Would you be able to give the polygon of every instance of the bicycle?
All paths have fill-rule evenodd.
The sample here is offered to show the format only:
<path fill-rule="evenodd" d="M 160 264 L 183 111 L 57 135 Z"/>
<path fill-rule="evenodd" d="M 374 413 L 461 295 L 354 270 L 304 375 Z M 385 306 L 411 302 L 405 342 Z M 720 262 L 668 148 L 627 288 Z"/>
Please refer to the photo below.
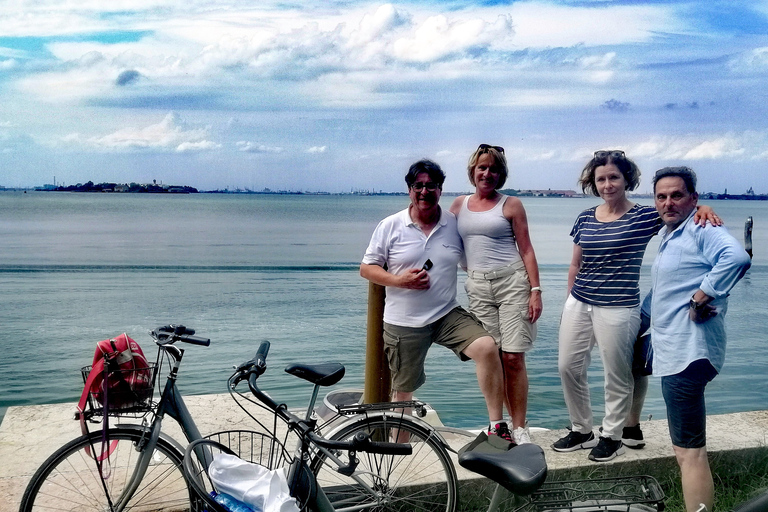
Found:
<path fill-rule="evenodd" d="M 210 345 L 210 340 L 194 336 L 195 331 L 180 325 L 159 327 L 149 333 L 159 348 L 151 379 L 153 390 L 157 379 L 157 370 L 167 362 L 169 371 L 160 399 L 155 403 L 150 396 L 143 402 L 129 409 L 104 412 L 95 401 L 89 399 L 89 408 L 82 413 L 86 422 L 97 423 L 100 417 L 105 423 L 111 415 L 141 418 L 141 424 L 124 424 L 111 428 L 90 432 L 67 443 L 50 456 L 33 475 L 21 499 L 20 512 L 67 510 L 92 511 L 186 510 L 190 505 L 190 495 L 181 471 L 184 449 L 179 443 L 161 431 L 163 419 L 167 415 L 179 422 L 188 443 L 202 437 L 190 414 L 176 385 L 176 381 L 184 350 L 173 345 L 178 341 L 203 346 Z"/>
<path fill-rule="evenodd" d="M 322 512 L 364 510 L 437 510 L 452 512 L 456 510 L 458 482 L 454 466 L 446 449 L 447 444 L 431 426 L 407 413 L 406 409 L 424 407 L 419 401 L 360 405 L 340 408 L 338 417 L 344 421 L 331 421 L 319 426 L 312 414 L 320 387 L 333 385 L 340 381 L 346 370 L 339 362 L 312 365 L 296 364 L 287 367 L 286 372 L 312 383 L 314 387 L 303 419 L 290 412 L 285 404 L 279 404 L 257 387 L 257 380 L 266 370 L 266 359 L 270 344 L 264 341 L 253 359 L 239 366 L 227 382 L 230 392 L 238 403 L 248 402 L 273 412 L 274 424 L 270 427 L 260 424 L 268 433 L 247 436 L 244 443 L 242 435 L 195 440 L 187 447 L 183 465 L 184 473 L 194 499 L 193 510 L 206 510 L 210 512 L 226 512 L 226 508 L 217 503 L 211 494 L 213 490 L 207 471 L 216 453 L 229 453 L 274 469 L 285 463 L 289 490 L 300 508 Z M 291 457 L 283 446 L 291 435 L 296 437 L 296 450 Z M 251 396 L 235 391 L 241 381 L 247 381 Z M 277 432 L 277 419 L 288 428 L 282 442 Z M 202 449 L 207 455 L 202 458 L 196 454 Z M 406 437 L 408 442 L 391 442 Z"/>

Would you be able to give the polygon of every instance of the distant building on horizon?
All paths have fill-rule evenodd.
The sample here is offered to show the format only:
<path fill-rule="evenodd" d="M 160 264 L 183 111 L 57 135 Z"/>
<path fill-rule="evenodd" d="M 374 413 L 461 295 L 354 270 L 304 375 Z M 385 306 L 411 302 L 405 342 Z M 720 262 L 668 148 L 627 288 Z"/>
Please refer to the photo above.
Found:
<path fill-rule="evenodd" d="M 562 197 L 569 198 L 582 197 L 585 195 L 572 190 L 539 189 L 539 190 L 532 189 L 520 190 L 507 189 L 500 192 L 510 195 L 526 197 Z"/>

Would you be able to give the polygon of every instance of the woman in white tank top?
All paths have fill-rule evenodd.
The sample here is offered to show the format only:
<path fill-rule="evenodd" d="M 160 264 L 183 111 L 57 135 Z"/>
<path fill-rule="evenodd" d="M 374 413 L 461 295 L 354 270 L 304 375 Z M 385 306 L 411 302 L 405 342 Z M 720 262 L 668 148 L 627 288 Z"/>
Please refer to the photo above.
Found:
<path fill-rule="evenodd" d="M 498 193 L 507 178 L 508 170 L 503 148 L 481 144 L 469 159 L 468 174 L 470 182 L 476 189 L 472 195 L 457 197 L 449 210 L 458 218 L 458 229 L 464 243 L 468 276 L 466 286 L 470 309 L 494 338 L 501 349 L 504 377 L 505 395 L 512 423 L 511 428 L 500 418 L 498 422 L 492 422 L 489 431 L 520 444 L 531 441 L 526 423 L 528 382 L 524 353 L 531 349 L 536 336 L 536 322 L 542 313 L 542 305 L 538 266 L 529 235 L 526 213 L 520 199 Z"/>

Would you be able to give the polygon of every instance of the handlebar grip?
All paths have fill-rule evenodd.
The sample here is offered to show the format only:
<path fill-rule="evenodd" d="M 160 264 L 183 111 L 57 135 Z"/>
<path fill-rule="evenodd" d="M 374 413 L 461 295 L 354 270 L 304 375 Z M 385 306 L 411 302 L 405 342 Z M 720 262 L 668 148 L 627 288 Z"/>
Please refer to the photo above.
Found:
<path fill-rule="evenodd" d="M 412 455 L 412 446 L 409 444 L 394 443 L 386 442 L 379 442 L 371 441 L 369 435 L 364 432 L 357 432 L 354 437 L 353 445 L 357 449 L 364 452 L 388 455 Z"/>
<path fill-rule="evenodd" d="M 181 341 L 196 345 L 205 346 L 210 346 L 210 339 L 208 338 L 197 337 L 189 335 L 182 335 L 178 337 Z M 194 333 L 194 330 L 191 331 Z"/>
<path fill-rule="evenodd" d="M 260 345 L 254 358 L 254 360 L 257 364 L 264 363 L 268 354 L 270 347 L 270 342 L 265 340 Z"/>
<path fill-rule="evenodd" d="M 183 325 L 179 324 L 170 324 L 168 325 L 160 326 L 154 330 L 154 332 L 167 335 L 175 335 L 179 336 L 184 335 L 190 335 L 190 336 L 195 334 L 195 329 L 189 328 Z"/>

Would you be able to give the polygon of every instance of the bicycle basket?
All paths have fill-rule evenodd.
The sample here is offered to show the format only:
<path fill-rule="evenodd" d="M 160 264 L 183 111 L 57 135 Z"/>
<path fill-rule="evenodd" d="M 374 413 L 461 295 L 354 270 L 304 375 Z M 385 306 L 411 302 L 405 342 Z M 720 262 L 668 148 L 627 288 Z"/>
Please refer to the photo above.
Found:
<path fill-rule="evenodd" d="M 637 476 L 546 482 L 530 496 L 530 503 L 536 512 L 652 512 L 664 510 L 664 493 L 656 479 L 650 476 Z"/>
<path fill-rule="evenodd" d="M 234 430 L 215 433 L 192 443 L 185 454 L 183 466 L 184 475 L 189 488 L 192 507 L 192 512 L 229 512 L 226 508 L 215 501 L 213 497 L 216 493 L 208 475 L 207 470 L 215 455 L 222 453 L 227 453 L 235 455 L 248 462 L 258 464 L 272 470 L 282 467 L 290 460 L 290 456 L 280 441 L 271 434 L 244 430 Z"/>
<path fill-rule="evenodd" d="M 154 385 L 157 373 L 157 364 L 149 364 L 147 368 L 137 368 L 113 370 L 108 375 L 108 387 L 107 392 L 108 414 L 112 416 L 141 415 L 151 410 L 154 391 Z M 87 411 L 88 416 L 103 416 L 103 406 L 104 398 L 100 385 L 97 392 L 92 389 L 88 390 Z M 81 368 L 82 380 L 87 385 L 92 366 L 86 366 Z"/>

